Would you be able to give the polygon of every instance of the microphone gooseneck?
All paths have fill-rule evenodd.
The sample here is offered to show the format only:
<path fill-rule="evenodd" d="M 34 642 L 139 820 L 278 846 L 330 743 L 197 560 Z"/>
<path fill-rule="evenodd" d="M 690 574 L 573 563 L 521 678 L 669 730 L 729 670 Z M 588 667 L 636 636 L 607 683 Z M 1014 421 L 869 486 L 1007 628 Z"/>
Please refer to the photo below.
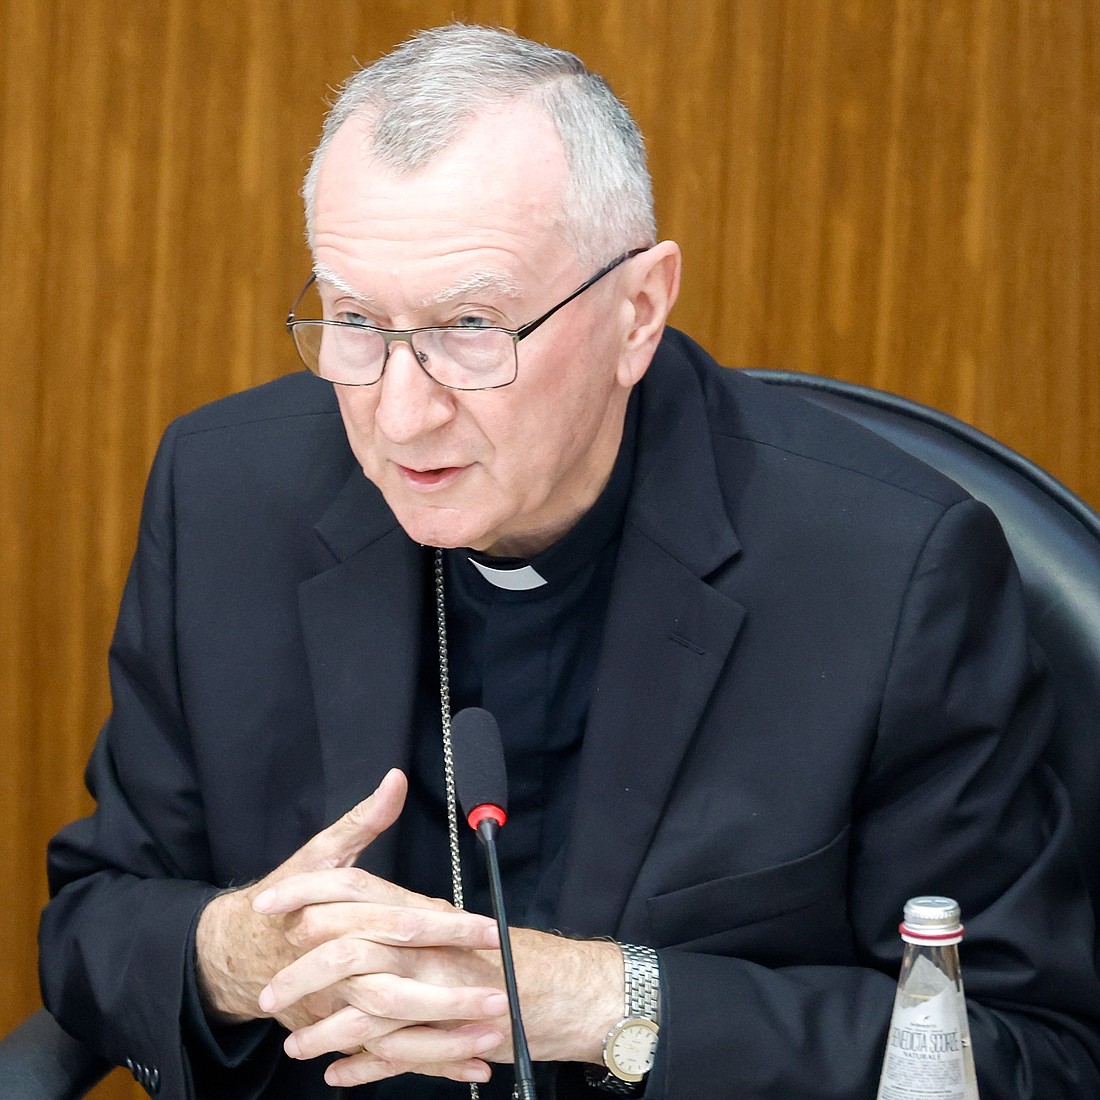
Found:
<path fill-rule="evenodd" d="M 455 715 L 452 722 L 456 790 L 459 802 L 470 826 L 475 830 L 486 852 L 491 902 L 500 937 L 502 962 L 511 1024 L 516 1085 L 520 1100 L 535 1100 L 533 1071 L 521 1016 L 518 991 L 496 846 L 496 835 L 507 820 L 507 778 L 502 744 L 498 725 L 492 714 L 482 708 L 467 708 Z"/>

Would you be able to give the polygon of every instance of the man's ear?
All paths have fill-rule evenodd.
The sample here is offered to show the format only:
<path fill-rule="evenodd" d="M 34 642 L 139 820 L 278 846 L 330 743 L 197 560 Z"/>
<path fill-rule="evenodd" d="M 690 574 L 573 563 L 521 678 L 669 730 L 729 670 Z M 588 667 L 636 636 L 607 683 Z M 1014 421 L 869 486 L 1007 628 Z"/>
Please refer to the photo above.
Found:
<path fill-rule="evenodd" d="M 670 312 L 678 296 L 681 270 L 681 251 L 674 241 L 662 241 L 630 261 L 630 270 L 625 273 L 628 279 L 626 308 L 628 325 L 617 374 L 619 384 L 628 388 L 640 381 L 654 355 Z"/>

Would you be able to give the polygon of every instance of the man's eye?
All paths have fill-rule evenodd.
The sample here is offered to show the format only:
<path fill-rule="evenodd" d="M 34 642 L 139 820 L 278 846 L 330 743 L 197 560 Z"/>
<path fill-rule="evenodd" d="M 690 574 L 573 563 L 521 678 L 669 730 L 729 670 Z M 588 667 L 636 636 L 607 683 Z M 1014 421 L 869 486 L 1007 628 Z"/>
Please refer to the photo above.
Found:
<path fill-rule="evenodd" d="M 357 325 L 370 326 L 369 320 L 361 314 L 350 311 L 341 311 L 336 313 L 335 319 L 340 322 L 348 324 Z"/>
<path fill-rule="evenodd" d="M 473 328 L 492 327 L 492 322 L 488 319 L 482 316 L 474 315 L 465 315 L 458 318 L 455 322 L 453 327 L 468 328 Z"/>

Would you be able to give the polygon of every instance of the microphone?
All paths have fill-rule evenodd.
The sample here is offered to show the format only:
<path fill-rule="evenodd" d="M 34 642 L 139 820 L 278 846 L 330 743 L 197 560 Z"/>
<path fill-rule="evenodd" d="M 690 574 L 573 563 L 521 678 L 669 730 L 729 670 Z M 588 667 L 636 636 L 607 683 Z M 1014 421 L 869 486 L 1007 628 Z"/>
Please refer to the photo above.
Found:
<path fill-rule="evenodd" d="M 498 926 L 511 1025 L 517 1093 L 520 1100 L 535 1100 L 533 1071 L 522 1021 L 496 846 L 496 836 L 507 820 L 507 776 L 499 727 L 492 714 L 481 708 L 466 708 L 454 716 L 451 726 L 456 793 L 464 814 L 485 848 L 493 913 Z"/>
<path fill-rule="evenodd" d="M 507 776 L 499 727 L 492 713 L 480 708 L 467 708 L 457 713 L 452 722 L 452 742 L 455 752 L 455 780 L 457 797 L 470 826 L 481 835 L 480 826 L 483 821 L 492 820 L 499 829 L 505 824 L 507 817 Z"/>

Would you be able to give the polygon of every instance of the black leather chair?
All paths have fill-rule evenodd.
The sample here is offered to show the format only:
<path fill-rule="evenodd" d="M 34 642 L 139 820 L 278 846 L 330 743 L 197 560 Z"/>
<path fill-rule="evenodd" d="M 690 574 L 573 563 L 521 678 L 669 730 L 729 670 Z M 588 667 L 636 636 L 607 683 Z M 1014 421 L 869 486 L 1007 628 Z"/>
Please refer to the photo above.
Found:
<path fill-rule="evenodd" d="M 753 369 L 745 372 L 774 385 L 786 387 L 861 424 L 953 479 L 997 514 L 1016 559 L 1024 585 L 1031 629 L 1051 665 L 1062 718 L 1049 759 L 1067 789 L 1073 806 L 1081 865 L 1096 909 L 1100 913 L 1100 516 L 1044 470 L 980 431 L 952 417 L 902 397 L 855 384 L 800 373 Z"/>
<path fill-rule="evenodd" d="M 975 429 L 947 415 L 895 395 L 818 376 L 767 370 L 748 370 L 750 374 L 770 384 L 787 387 L 858 422 L 951 477 L 993 510 L 1002 523 L 1019 565 L 1027 597 L 1033 633 L 1050 660 L 1063 716 L 1050 761 L 1068 788 L 1075 811 L 1081 861 L 1094 901 L 1100 911 L 1100 516 L 1039 467 Z M 0 1042 L 0 1100 L 69 1100 L 83 1095 L 108 1069 L 104 1062 L 68 1035 L 41 1009 Z"/>
<path fill-rule="evenodd" d="M 85 1095 L 111 1068 L 105 1061 L 76 1039 L 67 1034 L 45 1009 L 41 1008 L 0 1041 L 0 1100 L 74 1100 Z"/>

